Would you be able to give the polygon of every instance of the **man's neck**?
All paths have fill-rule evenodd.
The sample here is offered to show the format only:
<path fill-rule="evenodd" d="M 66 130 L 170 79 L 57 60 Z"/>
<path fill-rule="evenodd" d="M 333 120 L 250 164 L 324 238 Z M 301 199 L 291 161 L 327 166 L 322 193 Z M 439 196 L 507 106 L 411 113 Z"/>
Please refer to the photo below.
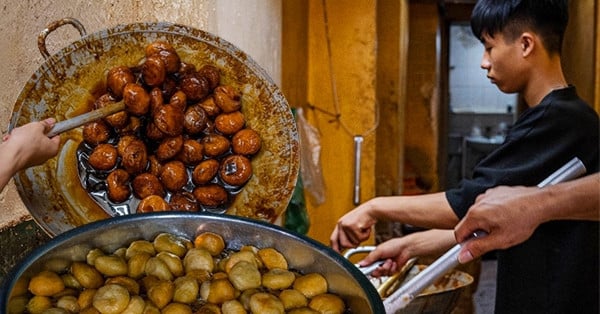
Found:
<path fill-rule="evenodd" d="M 531 77 L 530 83 L 523 92 L 524 99 L 530 108 L 539 104 L 542 100 L 542 99 L 553 91 L 567 87 L 568 85 L 562 70 L 559 56 L 551 59 L 547 60 L 547 64 L 541 65 L 535 68 Z"/>

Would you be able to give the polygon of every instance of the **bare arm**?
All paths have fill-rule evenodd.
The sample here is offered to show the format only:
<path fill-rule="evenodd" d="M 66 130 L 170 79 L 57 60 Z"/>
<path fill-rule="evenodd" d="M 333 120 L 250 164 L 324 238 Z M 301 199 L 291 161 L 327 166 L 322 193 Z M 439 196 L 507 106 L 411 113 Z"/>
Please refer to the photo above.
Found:
<path fill-rule="evenodd" d="M 521 243 L 528 239 L 539 225 L 546 222 L 556 220 L 581 220 L 600 221 L 600 172 L 579 179 L 543 188 L 531 187 L 510 187 L 502 186 L 491 189 L 479 196 L 464 218 L 455 228 L 455 235 L 458 242 L 464 241 L 476 230 L 486 231 L 489 236 L 471 241 L 462 248 L 459 258 L 463 263 L 496 249 L 505 249 Z"/>
<path fill-rule="evenodd" d="M 339 219 L 330 238 L 332 248 L 338 252 L 344 249 L 357 246 L 362 242 L 369 238 L 373 225 L 378 221 L 395 221 L 409 224 L 421 227 L 431 228 L 450 229 L 454 227 L 459 220 L 452 210 L 446 198 L 444 193 L 433 193 L 429 194 L 412 196 L 396 196 L 380 197 L 374 198 L 360 205 Z"/>
<path fill-rule="evenodd" d="M 54 125 L 54 119 L 48 119 L 38 122 L 32 122 L 12 130 L 10 134 L 4 136 L 3 141 L 0 145 L 0 191 L 4 188 L 14 174 L 23 169 L 40 164 L 57 154 L 60 142 L 60 137 L 56 136 L 50 139 L 46 135 L 47 131 Z"/>

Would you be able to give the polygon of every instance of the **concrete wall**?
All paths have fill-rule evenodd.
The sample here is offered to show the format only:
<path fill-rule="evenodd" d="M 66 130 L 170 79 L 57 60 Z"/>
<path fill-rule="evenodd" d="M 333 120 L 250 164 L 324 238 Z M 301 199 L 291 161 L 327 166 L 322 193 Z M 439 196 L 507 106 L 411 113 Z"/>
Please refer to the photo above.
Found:
<path fill-rule="evenodd" d="M 195 0 L 183 1 L 161 0 L 107 0 L 89 1 L 67 0 L 5 0 L 0 7 L 0 45 L 0 78 L 2 76 L 0 92 L 0 133 L 5 134 L 15 100 L 30 77 L 44 61 L 37 47 L 37 35 L 51 22 L 67 17 L 76 18 L 83 24 L 89 34 L 121 24 L 140 22 L 167 21 L 195 27 L 214 34 L 232 43 L 248 54 L 269 73 L 275 82 L 279 84 L 281 80 L 281 0 Z M 28 214 L 12 183 L 0 193 L 0 227 L 28 218 Z M 67 25 L 50 34 L 47 39 L 48 49 L 51 55 L 70 43 L 79 39 L 79 33 L 73 28 Z"/>

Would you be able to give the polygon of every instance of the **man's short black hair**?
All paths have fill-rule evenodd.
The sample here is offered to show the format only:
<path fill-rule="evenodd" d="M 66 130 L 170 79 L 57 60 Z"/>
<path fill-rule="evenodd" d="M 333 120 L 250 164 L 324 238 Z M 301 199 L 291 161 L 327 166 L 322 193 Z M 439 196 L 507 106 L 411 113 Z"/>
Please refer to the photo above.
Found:
<path fill-rule="evenodd" d="M 481 40 L 486 34 L 492 37 L 496 34 L 501 33 L 509 40 L 515 40 L 525 31 L 529 30 L 539 34 L 546 49 L 550 53 L 556 53 L 560 54 L 565 30 L 568 23 L 568 0 L 479 0 L 473 10 L 471 18 L 471 26 L 473 34 Z"/>

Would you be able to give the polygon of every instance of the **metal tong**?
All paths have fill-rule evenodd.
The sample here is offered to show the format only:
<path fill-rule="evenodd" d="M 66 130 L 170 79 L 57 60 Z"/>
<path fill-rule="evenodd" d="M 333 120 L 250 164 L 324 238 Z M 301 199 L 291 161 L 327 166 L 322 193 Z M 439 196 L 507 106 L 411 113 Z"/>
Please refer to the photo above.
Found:
<path fill-rule="evenodd" d="M 384 306 L 387 313 L 393 313 L 405 307 L 425 289 L 435 282 L 459 264 L 458 259 L 458 255 L 463 243 L 456 245 L 429 266 L 406 283 L 384 300 Z M 580 176 L 586 173 L 586 168 L 579 158 L 575 157 L 536 186 L 540 188 L 571 180 Z M 473 234 L 471 239 L 485 236 L 486 232 L 478 231 Z"/>

